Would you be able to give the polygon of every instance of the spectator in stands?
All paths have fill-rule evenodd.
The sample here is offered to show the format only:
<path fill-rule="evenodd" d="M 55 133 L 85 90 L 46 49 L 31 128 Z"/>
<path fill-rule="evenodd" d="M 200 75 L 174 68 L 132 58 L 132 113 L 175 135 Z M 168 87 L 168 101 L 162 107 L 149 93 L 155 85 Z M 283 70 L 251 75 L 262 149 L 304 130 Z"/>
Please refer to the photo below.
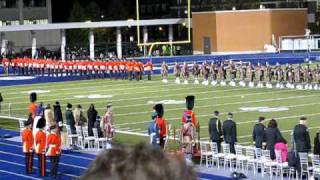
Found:
<path fill-rule="evenodd" d="M 1 112 L 1 103 L 3 102 L 3 98 L 1 92 L 0 95 L 0 114 Z"/>
<path fill-rule="evenodd" d="M 50 127 L 56 124 L 56 122 L 54 120 L 54 114 L 51 108 L 50 104 L 48 104 L 45 109 L 44 114 L 46 122 L 46 130 L 49 130 Z"/>
<path fill-rule="evenodd" d="M 72 110 L 72 104 L 68 103 L 67 106 L 65 114 L 66 121 L 67 125 L 69 125 L 71 129 L 71 133 L 74 134 L 76 134 L 75 121 Z"/>
<path fill-rule="evenodd" d="M 270 150 L 270 156 L 273 161 L 275 158 L 275 150 L 274 152 L 275 145 L 277 141 L 278 140 L 282 137 L 280 132 L 277 126 L 277 123 L 275 119 L 271 119 L 269 122 L 267 129 L 265 130 L 266 140 L 266 149 L 269 150 Z"/>
<path fill-rule="evenodd" d="M 83 114 L 82 107 L 81 105 L 78 105 L 77 108 L 76 107 L 73 113 L 75 119 L 76 125 L 77 126 L 85 126 L 87 121 Z"/>
<path fill-rule="evenodd" d="M 80 179 L 87 180 L 106 179 L 129 180 L 145 180 L 149 179 L 160 180 L 196 180 L 197 178 L 195 173 L 192 168 L 186 164 L 184 160 L 179 159 L 174 156 L 169 156 L 159 149 L 145 144 L 139 144 L 132 147 L 118 147 L 105 151 L 99 155 L 97 157 L 95 161 L 93 161 L 89 168 L 85 173 Z"/>
<path fill-rule="evenodd" d="M 265 119 L 264 117 L 259 117 L 258 120 L 258 122 L 254 127 L 252 135 L 253 140 L 253 144 L 254 144 L 256 148 L 262 148 L 266 145 L 265 140 L 266 139 L 265 134 L 265 129 L 266 129 L 263 123 Z"/>
<path fill-rule="evenodd" d="M 54 104 L 56 105 L 53 105 L 54 111 L 54 119 L 56 122 L 56 123 L 59 127 L 60 131 L 62 131 L 63 125 L 63 119 L 60 103 L 58 101 Z"/>
<path fill-rule="evenodd" d="M 230 145 L 230 152 L 235 154 L 235 148 L 234 146 L 237 141 L 237 131 L 236 124 L 233 119 L 233 115 L 230 111 L 228 114 L 228 118 L 227 120 L 223 122 L 223 131 L 224 139 L 225 143 Z"/>
<path fill-rule="evenodd" d="M 282 137 L 281 136 L 279 140 L 278 138 L 276 145 L 275 143 L 275 150 L 277 150 L 281 152 L 281 158 L 282 162 L 288 162 L 288 150 L 287 141 Z"/>
<path fill-rule="evenodd" d="M 87 112 L 88 122 L 88 132 L 89 136 L 93 136 L 93 132 L 92 128 L 94 127 L 94 124 L 97 118 L 98 113 L 95 108 L 93 104 L 91 104 Z"/>
<path fill-rule="evenodd" d="M 221 143 L 223 139 L 222 128 L 221 122 L 219 118 L 219 111 L 214 111 L 214 117 L 209 120 L 209 126 L 208 124 L 210 138 L 212 142 L 213 142 L 217 143 L 218 151 L 221 152 Z"/>

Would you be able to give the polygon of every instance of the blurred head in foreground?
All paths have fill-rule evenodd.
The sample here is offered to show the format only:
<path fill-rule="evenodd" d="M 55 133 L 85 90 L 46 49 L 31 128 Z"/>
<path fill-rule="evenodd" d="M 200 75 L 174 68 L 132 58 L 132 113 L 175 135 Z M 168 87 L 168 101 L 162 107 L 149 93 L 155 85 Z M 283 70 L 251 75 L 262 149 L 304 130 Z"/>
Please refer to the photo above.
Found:
<path fill-rule="evenodd" d="M 99 179 L 122 180 L 176 180 L 180 179 L 187 180 L 197 180 L 196 175 L 192 167 L 188 166 L 187 165 L 184 160 L 181 160 L 174 156 L 170 156 L 166 154 L 161 150 L 148 145 L 142 143 L 131 147 L 125 147 L 121 146 L 110 149 L 103 152 L 93 161 L 89 168 L 81 178 L 83 180 L 95 180 Z"/>

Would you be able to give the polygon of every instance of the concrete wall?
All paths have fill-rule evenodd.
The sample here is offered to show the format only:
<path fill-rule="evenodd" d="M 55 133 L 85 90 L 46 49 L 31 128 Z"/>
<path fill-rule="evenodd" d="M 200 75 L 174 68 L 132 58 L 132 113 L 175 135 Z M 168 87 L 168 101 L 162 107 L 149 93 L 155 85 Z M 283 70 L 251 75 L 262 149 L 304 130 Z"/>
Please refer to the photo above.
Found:
<path fill-rule="evenodd" d="M 265 10 L 251 10 L 229 11 L 202 12 L 198 13 L 193 13 L 193 17 L 192 21 L 193 25 L 193 49 L 195 54 L 203 53 L 203 36 L 211 37 L 211 45 L 213 53 L 218 52 L 256 51 L 264 51 L 264 44 L 272 44 L 272 34 L 274 34 L 277 41 L 279 36 L 288 35 L 303 35 L 307 26 L 307 9 L 273 9 L 271 10 L 267 9 Z"/>

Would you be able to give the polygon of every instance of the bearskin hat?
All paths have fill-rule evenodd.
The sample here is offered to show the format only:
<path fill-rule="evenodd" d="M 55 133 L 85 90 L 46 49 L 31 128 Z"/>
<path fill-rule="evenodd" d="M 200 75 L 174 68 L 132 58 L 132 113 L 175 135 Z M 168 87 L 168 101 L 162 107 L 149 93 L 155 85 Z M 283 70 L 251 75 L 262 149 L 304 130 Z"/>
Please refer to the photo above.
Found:
<path fill-rule="evenodd" d="M 39 119 L 37 123 L 36 128 L 44 128 L 46 125 L 45 119 L 43 117 Z"/>
<path fill-rule="evenodd" d="M 37 101 L 37 94 L 34 92 L 33 91 L 30 95 L 30 102 L 34 103 L 35 102 Z"/>
<path fill-rule="evenodd" d="M 68 109 L 71 109 L 72 108 L 72 104 L 68 103 L 67 106 Z"/>
<path fill-rule="evenodd" d="M 155 110 L 160 118 L 163 117 L 164 112 L 163 105 L 161 104 L 156 104 L 154 108 L 155 108 Z"/>
<path fill-rule="evenodd" d="M 195 96 L 187 96 L 186 99 L 186 106 L 188 110 L 192 110 L 194 108 L 194 104 Z"/>

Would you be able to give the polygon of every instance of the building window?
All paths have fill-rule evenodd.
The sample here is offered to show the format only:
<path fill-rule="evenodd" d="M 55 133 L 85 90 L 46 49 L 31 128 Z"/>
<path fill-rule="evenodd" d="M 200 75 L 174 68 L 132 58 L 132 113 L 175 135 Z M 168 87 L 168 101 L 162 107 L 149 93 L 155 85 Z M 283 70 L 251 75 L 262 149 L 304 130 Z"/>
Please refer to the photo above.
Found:
<path fill-rule="evenodd" d="M 0 8 L 17 8 L 17 1 L 15 0 L 0 0 Z"/>
<path fill-rule="evenodd" d="M 46 7 L 46 0 L 23 0 L 24 7 Z"/>

